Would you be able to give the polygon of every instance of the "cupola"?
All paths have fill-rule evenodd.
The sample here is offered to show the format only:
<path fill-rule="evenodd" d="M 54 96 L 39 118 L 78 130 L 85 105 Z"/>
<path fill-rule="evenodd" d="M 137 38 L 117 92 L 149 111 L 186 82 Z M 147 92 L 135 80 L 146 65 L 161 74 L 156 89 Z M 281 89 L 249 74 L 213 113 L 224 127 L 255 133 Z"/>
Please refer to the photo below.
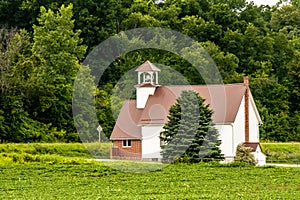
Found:
<path fill-rule="evenodd" d="M 158 68 L 153 64 L 149 61 L 147 61 L 144 63 L 135 70 L 138 74 L 138 83 L 136 86 L 136 104 L 137 108 L 143 109 L 146 105 L 149 96 L 154 94 L 156 89 L 159 85 L 158 84 L 158 72 L 161 70 Z"/>
<path fill-rule="evenodd" d="M 161 70 L 158 68 L 153 64 L 149 61 L 147 61 L 144 63 L 135 70 L 137 73 L 138 71 L 138 84 L 141 85 L 145 84 L 158 85 L 158 72 Z"/>

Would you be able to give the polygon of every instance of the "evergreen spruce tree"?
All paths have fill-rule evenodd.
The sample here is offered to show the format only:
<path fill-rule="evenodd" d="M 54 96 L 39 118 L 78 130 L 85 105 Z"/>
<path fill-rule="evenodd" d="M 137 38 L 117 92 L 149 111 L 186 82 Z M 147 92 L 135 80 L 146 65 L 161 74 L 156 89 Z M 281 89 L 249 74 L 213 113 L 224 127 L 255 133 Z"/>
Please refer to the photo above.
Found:
<path fill-rule="evenodd" d="M 161 134 L 161 140 L 165 143 L 162 147 L 162 152 L 163 160 L 167 162 L 193 162 L 205 161 L 215 159 L 223 159 L 219 145 L 222 143 L 218 139 L 218 131 L 213 126 L 212 117 L 213 111 L 209 109 L 208 105 L 204 105 L 204 101 L 195 91 L 190 90 L 186 91 L 183 91 L 177 101 L 169 110 L 168 123 L 165 123 L 164 130 Z"/>

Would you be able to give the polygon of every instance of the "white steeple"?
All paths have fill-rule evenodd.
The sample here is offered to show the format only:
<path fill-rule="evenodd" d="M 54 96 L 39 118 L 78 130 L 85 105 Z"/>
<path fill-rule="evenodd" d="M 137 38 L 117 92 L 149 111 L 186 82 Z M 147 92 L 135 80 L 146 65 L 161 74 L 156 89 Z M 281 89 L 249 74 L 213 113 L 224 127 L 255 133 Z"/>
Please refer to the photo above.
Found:
<path fill-rule="evenodd" d="M 138 72 L 138 83 L 139 85 L 144 84 L 148 84 L 157 85 L 158 83 L 158 72 L 161 70 L 158 68 L 153 64 L 149 61 L 147 59 L 147 61 L 137 68 L 135 71 Z"/>
<path fill-rule="evenodd" d="M 158 87 L 158 72 L 161 70 L 158 68 L 153 64 L 149 61 L 147 61 L 144 63 L 135 70 L 138 74 L 138 85 L 136 85 L 136 94 L 137 108 L 144 108 L 150 95 L 153 95 L 155 91 L 156 87 Z"/>

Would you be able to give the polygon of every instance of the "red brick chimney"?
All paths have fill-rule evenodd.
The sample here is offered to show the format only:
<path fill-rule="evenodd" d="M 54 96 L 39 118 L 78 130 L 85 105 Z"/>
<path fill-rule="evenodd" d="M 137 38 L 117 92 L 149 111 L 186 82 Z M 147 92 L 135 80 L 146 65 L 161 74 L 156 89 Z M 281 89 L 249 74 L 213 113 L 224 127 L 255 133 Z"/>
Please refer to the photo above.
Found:
<path fill-rule="evenodd" d="M 245 76 L 244 79 L 244 84 L 246 88 L 245 95 L 245 105 L 244 103 L 245 107 L 245 142 L 249 142 L 249 83 L 248 76 Z"/>

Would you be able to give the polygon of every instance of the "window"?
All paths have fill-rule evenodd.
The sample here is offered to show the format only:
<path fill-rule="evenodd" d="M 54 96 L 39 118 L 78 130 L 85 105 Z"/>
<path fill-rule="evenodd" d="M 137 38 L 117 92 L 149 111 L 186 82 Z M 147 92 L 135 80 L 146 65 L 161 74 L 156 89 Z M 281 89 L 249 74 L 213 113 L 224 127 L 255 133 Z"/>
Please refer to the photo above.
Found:
<path fill-rule="evenodd" d="M 131 140 L 123 140 L 123 147 L 131 147 Z"/>

